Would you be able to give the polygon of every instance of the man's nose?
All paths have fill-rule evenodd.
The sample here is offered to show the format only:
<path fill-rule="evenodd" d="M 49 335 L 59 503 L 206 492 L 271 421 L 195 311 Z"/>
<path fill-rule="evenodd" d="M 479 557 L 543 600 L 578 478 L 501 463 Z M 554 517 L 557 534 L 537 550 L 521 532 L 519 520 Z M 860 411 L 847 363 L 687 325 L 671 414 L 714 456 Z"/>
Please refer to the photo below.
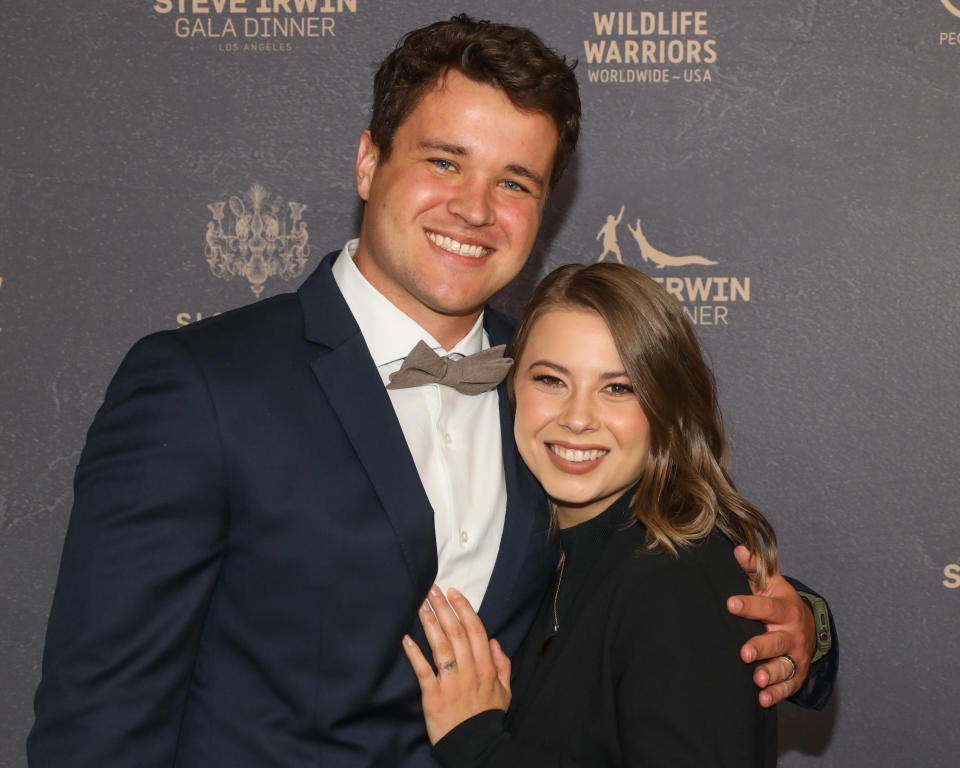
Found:
<path fill-rule="evenodd" d="M 463 220 L 471 226 L 478 227 L 486 226 L 495 222 L 495 209 L 492 197 L 494 192 L 487 180 L 476 178 L 466 180 L 458 186 L 448 205 L 450 212 Z"/>

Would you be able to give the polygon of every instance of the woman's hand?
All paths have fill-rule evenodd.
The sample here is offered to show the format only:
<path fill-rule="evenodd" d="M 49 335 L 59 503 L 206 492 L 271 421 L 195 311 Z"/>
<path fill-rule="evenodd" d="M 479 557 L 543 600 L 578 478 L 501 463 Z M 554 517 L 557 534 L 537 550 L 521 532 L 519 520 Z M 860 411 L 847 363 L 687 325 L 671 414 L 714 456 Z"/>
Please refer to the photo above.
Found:
<path fill-rule="evenodd" d="M 403 648 L 417 676 L 422 694 L 422 703 L 429 740 L 433 745 L 455 726 L 472 716 L 491 709 L 507 710 L 511 699 L 510 682 L 510 661 L 495 639 L 488 640 L 484 626 L 464 596 L 454 589 L 448 589 L 449 604 L 438 587 L 434 585 L 418 613 L 432 652 L 436 673 L 415 642 L 408 635 L 403 637 Z"/>

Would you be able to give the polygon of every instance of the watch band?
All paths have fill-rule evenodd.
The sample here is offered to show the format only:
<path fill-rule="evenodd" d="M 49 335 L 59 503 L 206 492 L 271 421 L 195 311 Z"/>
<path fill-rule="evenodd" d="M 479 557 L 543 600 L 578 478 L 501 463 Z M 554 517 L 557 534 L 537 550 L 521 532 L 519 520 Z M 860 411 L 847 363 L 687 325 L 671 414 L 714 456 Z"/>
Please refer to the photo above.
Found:
<path fill-rule="evenodd" d="M 829 653 L 832 647 L 832 635 L 828 608 L 825 600 L 816 594 L 798 591 L 799 596 L 808 604 L 814 616 L 816 635 L 816 648 L 811 660 L 811 664 L 815 663 Z"/>

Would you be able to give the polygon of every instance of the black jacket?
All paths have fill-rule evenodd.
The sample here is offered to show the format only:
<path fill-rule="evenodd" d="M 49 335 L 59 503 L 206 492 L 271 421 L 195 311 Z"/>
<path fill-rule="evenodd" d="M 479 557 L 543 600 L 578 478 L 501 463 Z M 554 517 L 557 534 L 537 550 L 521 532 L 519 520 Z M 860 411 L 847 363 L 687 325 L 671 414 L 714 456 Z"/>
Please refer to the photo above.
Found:
<path fill-rule="evenodd" d="M 732 616 L 724 606 L 728 595 L 749 592 L 749 587 L 732 554 L 732 544 L 717 532 L 697 548 L 681 551 L 679 557 L 641 553 L 645 530 L 639 523 L 623 525 L 629 492 L 600 516 L 563 533 L 590 526 L 591 546 L 585 548 L 589 563 L 578 563 L 567 547 L 568 567 L 582 576 L 567 610 L 560 600 L 560 630 L 542 652 L 543 643 L 552 628 L 554 592 L 551 588 L 528 640 L 513 685 L 513 699 L 509 713 L 486 712 L 460 725 L 438 743 L 434 753 L 444 765 L 492 768 L 556 766 L 702 768 L 710 767 L 757 768 L 776 765 L 776 712 L 760 708 L 751 668 L 739 659 L 739 647 L 763 628 L 759 624 Z"/>

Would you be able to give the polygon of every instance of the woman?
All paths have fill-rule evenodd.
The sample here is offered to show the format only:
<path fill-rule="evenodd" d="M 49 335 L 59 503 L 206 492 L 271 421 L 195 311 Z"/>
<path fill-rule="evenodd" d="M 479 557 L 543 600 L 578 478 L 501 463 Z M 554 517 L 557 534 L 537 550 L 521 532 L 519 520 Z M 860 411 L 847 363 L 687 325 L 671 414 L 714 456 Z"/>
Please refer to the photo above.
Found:
<path fill-rule="evenodd" d="M 437 758 L 446 766 L 774 766 L 776 761 L 776 715 L 758 705 L 749 669 L 739 661 L 738 649 L 759 627 L 728 614 L 725 596 L 746 590 L 746 580 L 730 553 L 734 545 L 744 544 L 756 555 L 759 577 L 777 566 L 776 536 L 768 523 L 735 489 L 725 469 L 725 444 L 712 375 L 682 309 L 657 283 L 629 266 L 606 264 L 564 266 L 546 278 L 534 294 L 514 337 L 515 364 L 508 379 L 519 452 L 548 494 L 563 551 L 556 578 L 529 633 L 517 674 L 511 686 L 510 663 L 461 594 L 449 589 L 450 604 L 435 586 L 420 613 L 438 673 L 408 636 L 403 645 L 421 685 L 427 729 Z"/>

